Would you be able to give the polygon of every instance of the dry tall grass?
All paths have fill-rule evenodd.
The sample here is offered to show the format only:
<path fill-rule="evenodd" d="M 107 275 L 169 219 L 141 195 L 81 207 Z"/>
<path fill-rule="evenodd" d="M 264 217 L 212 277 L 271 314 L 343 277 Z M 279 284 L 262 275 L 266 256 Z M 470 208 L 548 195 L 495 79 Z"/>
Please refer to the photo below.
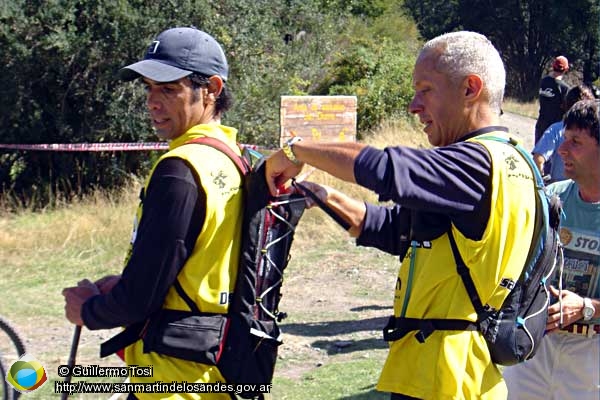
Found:
<path fill-rule="evenodd" d="M 83 277 L 96 278 L 108 273 L 115 273 L 121 270 L 124 254 L 131 231 L 131 223 L 138 191 L 133 185 L 117 193 L 107 194 L 98 192 L 80 201 L 51 209 L 35 212 L 26 209 L 0 214 L 0 258 L 7 273 L 0 275 L 0 293 L 17 293 L 24 298 L 36 299 L 41 293 L 52 292 L 40 303 L 36 302 L 33 307 L 26 302 L 15 302 L 11 296 L 0 296 L 0 312 L 5 314 L 5 309 L 22 317 L 31 317 L 37 315 L 45 315 L 48 305 L 58 305 L 61 301 L 56 285 L 73 284 Z"/>
<path fill-rule="evenodd" d="M 27 351 L 43 361 L 51 380 L 56 380 L 56 366 L 66 363 L 73 328 L 64 318 L 64 300 L 61 294 L 62 288 L 73 285 L 83 278 L 97 279 L 107 274 L 119 273 L 122 269 L 123 258 L 130 238 L 132 218 L 138 202 L 139 185 L 133 184 L 119 192 L 110 194 L 100 192 L 74 203 L 65 203 L 55 208 L 34 212 L 26 207 L 10 212 L 0 212 L 0 256 L 4 272 L 0 277 L 0 313 L 14 325 L 26 341 Z M 296 263 L 306 255 L 319 258 L 332 257 L 340 264 L 346 256 L 353 259 L 340 267 L 340 277 L 353 271 L 358 267 L 346 268 L 354 263 L 382 264 L 384 258 L 370 254 L 347 256 L 355 249 L 348 237 L 328 216 L 318 209 L 310 209 L 301 221 L 294 245 Z M 380 148 L 390 144 L 407 144 L 413 146 L 426 146 L 425 135 L 408 122 L 387 125 L 372 133 L 366 142 Z M 100 360 L 97 355 L 99 343 L 109 338 L 116 330 L 108 331 L 85 331 L 79 348 L 78 361 L 83 364 L 119 365 L 115 358 Z M 339 189 L 355 197 L 377 202 L 376 196 L 357 186 L 344 183 L 324 173 L 315 173 L 310 179 Z M 396 260 L 392 259 L 389 267 L 376 267 L 378 276 L 388 281 L 387 275 L 394 276 Z M 32 395 L 32 399 L 49 398 L 52 394 L 51 384 Z M 387 289 L 369 295 L 367 300 L 361 295 L 356 298 L 371 302 L 388 293 Z M 0 351 L 5 357 L 9 353 L 2 348 L 3 343 L 0 337 Z M 293 284 L 288 283 L 288 292 L 293 292 Z M 331 254 L 330 247 L 335 247 L 338 252 Z M 294 309 L 301 316 L 300 305 Z M 308 268 L 303 264 L 298 269 Z M 326 312 L 319 309 L 312 312 Z M 289 299 L 296 298 L 290 293 Z M 307 278 L 299 277 L 299 282 Z M 312 319 L 326 318 L 321 316 Z"/>
<path fill-rule="evenodd" d="M 528 102 L 523 102 L 510 98 L 505 98 L 502 106 L 504 111 L 532 118 L 537 119 L 539 111 L 539 104 L 537 100 L 532 101 Z"/>
<path fill-rule="evenodd" d="M 133 185 L 119 192 L 110 194 L 98 192 L 79 201 L 35 212 L 25 207 L 8 212 L 0 212 L 0 258 L 4 272 L 0 276 L 0 314 L 15 327 L 25 342 L 26 351 L 42 361 L 51 380 L 57 380 L 56 370 L 58 365 L 66 363 L 73 326 L 64 319 L 64 302 L 61 292 L 62 288 L 74 285 L 83 278 L 96 279 L 108 274 L 118 273 L 122 270 L 124 254 L 131 234 L 131 223 L 139 189 Z M 117 365 L 115 360 L 100 360 L 97 356 L 99 343 L 114 334 L 114 331 L 86 332 L 81 339 L 78 355 L 79 364 L 94 364 Z M 7 348 L 8 343 L 0 334 L 0 353 L 6 366 L 15 361 L 14 349 Z M 53 388 L 50 384 L 30 396 L 33 400 L 51 398 Z M 107 397 L 91 395 L 90 399 Z"/>
<path fill-rule="evenodd" d="M 25 264 L 47 263 L 49 259 L 62 260 L 66 263 L 77 261 L 80 268 L 85 269 L 84 265 L 89 265 L 90 270 L 99 264 L 97 259 L 103 253 L 102 248 L 125 248 L 130 232 L 132 215 L 137 204 L 138 184 L 134 183 L 118 192 L 109 194 L 99 192 L 73 203 L 65 203 L 55 208 L 34 212 L 25 207 L 9 213 L 0 206 L 0 258 L 4 263 L 18 269 Z M 425 136 L 415 124 L 408 122 L 387 123 L 367 136 L 365 143 L 381 148 L 390 145 L 401 144 L 416 147 L 424 147 L 428 146 Z M 325 173 L 318 171 L 311 175 L 310 180 L 336 188 L 356 198 L 377 202 L 376 196 L 361 187 L 340 181 Z M 323 214 L 310 211 L 307 215 L 307 222 L 302 224 L 310 231 L 314 230 L 325 236 L 339 234 L 339 228 Z M 104 260 L 101 265 L 110 260 Z M 114 254 L 106 257 L 113 258 Z M 93 254 L 93 260 L 89 258 Z"/>
<path fill-rule="evenodd" d="M 9 213 L 0 211 L 0 258 L 5 266 L 15 273 L 22 273 L 32 279 L 51 280 L 68 278 L 71 284 L 79 277 L 86 276 L 92 278 L 119 271 L 130 234 L 132 217 L 138 201 L 139 185 L 133 184 L 116 193 L 109 194 L 98 192 L 80 201 L 62 205 L 56 208 L 34 212 L 25 208 Z M 413 124 L 406 122 L 388 123 L 369 135 L 365 142 L 381 149 L 387 145 L 402 144 L 417 147 L 428 146 L 423 133 Z M 328 216 L 318 209 L 312 209 L 307 211 L 297 235 L 297 246 L 301 247 L 317 237 L 323 240 L 345 234 Z M 338 180 L 323 172 L 316 172 L 309 178 L 313 181 L 336 188 L 353 197 L 372 202 L 377 202 L 377 196 L 361 187 Z M 22 290 L 18 285 L 23 283 L 4 274 L 0 280 L 0 287 L 5 293 Z M 72 272 L 72 277 L 63 276 L 59 277 L 54 274 L 57 264 Z M 12 308 L 8 297 L 0 301 L 0 308 Z M 38 285 L 32 285 L 31 290 L 39 290 Z M 68 266 L 76 266 L 77 272 Z"/>
<path fill-rule="evenodd" d="M 122 253 L 113 251 L 116 248 L 125 249 L 130 233 L 132 216 L 138 200 L 139 185 L 134 183 L 118 192 L 109 194 L 99 192 L 73 203 L 65 203 L 55 208 L 34 212 L 25 207 L 11 213 L 0 211 L 0 257 L 6 265 L 10 265 L 18 271 L 22 266 L 34 264 L 43 265 L 50 262 L 77 263 L 79 269 L 93 271 L 100 265 L 105 265 L 104 270 L 107 266 L 121 263 L 113 258 L 120 258 Z M 424 134 L 415 125 L 408 122 L 387 123 L 369 135 L 364 143 L 381 148 L 390 145 L 402 144 L 417 147 L 428 147 Z M 333 187 L 346 193 L 353 197 L 374 202 L 378 201 L 376 195 L 358 186 L 340 181 L 325 173 L 317 171 L 311 175 L 310 180 Z M 339 234 L 339 227 L 320 211 L 310 210 L 302 224 L 309 236 L 316 232 L 325 237 Z"/>

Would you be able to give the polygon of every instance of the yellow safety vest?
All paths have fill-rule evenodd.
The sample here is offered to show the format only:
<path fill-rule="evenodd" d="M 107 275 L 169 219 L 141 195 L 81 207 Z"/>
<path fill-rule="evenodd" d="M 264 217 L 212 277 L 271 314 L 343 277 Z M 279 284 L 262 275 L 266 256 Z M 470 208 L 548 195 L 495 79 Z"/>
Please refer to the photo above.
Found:
<path fill-rule="evenodd" d="M 183 158 L 193 169 L 206 193 L 206 214 L 204 224 L 191 254 L 178 276 L 181 286 L 202 312 L 226 313 L 228 309 L 228 299 L 234 288 L 240 249 L 242 205 L 241 177 L 235 166 L 225 154 L 209 146 L 185 143 L 198 137 L 207 136 L 222 140 L 239 154 L 239 149 L 236 144 L 236 130 L 222 125 L 203 124 L 195 126 L 184 134 L 169 143 L 169 152 L 162 156 L 159 161 L 169 157 Z M 153 377 L 131 377 L 131 383 L 176 382 L 200 383 L 225 381 L 216 367 L 170 357 L 154 353 L 143 353 L 143 341 L 139 340 L 125 349 L 125 358 L 128 365 L 153 365 Z M 165 394 L 136 393 L 136 397 L 143 399 L 156 398 L 230 400 L 229 394 L 173 394 L 169 397 Z M 164 309 L 184 310 L 189 311 L 189 307 L 171 286 L 163 304 Z M 133 244 L 136 234 L 137 222 L 143 218 L 141 203 L 134 224 Z"/>
<path fill-rule="evenodd" d="M 489 140 L 480 140 L 481 136 L 470 139 L 481 144 L 488 150 L 492 160 L 491 206 L 489 219 L 483 237 L 477 241 L 466 238 L 452 224 L 451 229 L 456 240 L 458 249 L 470 271 L 482 303 L 500 308 L 509 291 L 500 285 L 503 278 L 517 280 L 525 263 L 532 240 L 535 218 L 535 187 L 531 169 L 516 149 L 506 144 Z M 507 390 L 499 370 L 491 361 L 485 338 L 477 331 L 435 331 L 421 344 L 411 332 L 399 340 L 391 342 L 389 354 L 377 385 L 378 390 L 402 394 L 423 399 L 501 399 L 507 397 Z M 426 243 L 415 243 L 404 259 L 399 272 L 395 293 L 394 316 L 424 319 L 464 319 L 475 321 L 477 317 L 457 270 L 447 233 Z M 506 137 L 504 132 L 493 132 L 488 135 Z"/>

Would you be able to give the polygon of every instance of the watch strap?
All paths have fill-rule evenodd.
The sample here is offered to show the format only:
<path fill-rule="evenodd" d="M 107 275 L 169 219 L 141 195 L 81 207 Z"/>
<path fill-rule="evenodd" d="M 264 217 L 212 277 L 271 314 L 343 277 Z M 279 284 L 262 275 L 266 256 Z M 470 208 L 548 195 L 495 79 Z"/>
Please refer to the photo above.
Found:
<path fill-rule="evenodd" d="M 300 141 L 302 141 L 302 137 L 296 136 L 289 138 L 282 146 L 282 149 L 284 154 L 289 160 L 295 164 L 299 164 L 301 163 L 296 157 L 294 153 L 292 148 L 294 144 Z"/>

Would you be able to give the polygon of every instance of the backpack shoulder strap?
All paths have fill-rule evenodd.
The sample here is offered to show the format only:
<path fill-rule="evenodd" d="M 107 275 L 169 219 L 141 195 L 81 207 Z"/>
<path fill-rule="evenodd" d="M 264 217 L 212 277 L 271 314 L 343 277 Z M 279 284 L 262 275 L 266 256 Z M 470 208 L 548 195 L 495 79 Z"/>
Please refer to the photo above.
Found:
<path fill-rule="evenodd" d="M 241 175 L 244 176 L 250 171 L 250 166 L 248 162 L 242 157 L 237 154 L 226 144 L 222 141 L 216 138 L 210 137 L 201 137 L 190 140 L 184 144 L 202 144 L 216 149 L 220 151 L 229 157 L 236 166 Z"/>
<path fill-rule="evenodd" d="M 480 325 L 493 311 L 482 304 L 469 270 L 461 256 L 451 229 L 447 232 L 458 273 L 462 280 L 469 297 L 477 314 L 477 321 L 473 322 L 465 320 L 447 319 L 420 319 L 400 317 L 391 317 L 383 331 L 384 340 L 389 341 L 399 340 L 411 331 L 419 331 L 414 335 L 421 344 L 434 330 L 480 330 Z M 548 211 L 549 207 L 541 176 L 529 154 L 515 140 L 492 136 L 486 136 L 479 139 L 493 140 L 514 146 L 528 163 L 535 177 L 536 195 L 536 220 L 532 244 L 529 251 L 524 268 L 532 268 L 537 260 L 541 256 L 546 237 L 543 233 L 543 227 L 548 227 Z"/>
<path fill-rule="evenodd" d="M 115 336 L 101 344 L 100 356 L 105 357 L 129 345 L 139 339 L 145 328 L 147 321 L 143 321 L 129 326 Z M 237 154 L 226 144 L 222 141 L 212 137 L 200 137 L 189 141 L 185 144 L 191 144 L 193 143 L 206 145 L 214 148 L 220 151 L 229 157 L 243 177 L 251 170 L 250 165 L 245 159 Z M 186 293 L 177 278 L 173 285 L 179 295 L 193 312 L 197 313 L 201 313 L 198 307 Z"/>
<path fill-rule="evenodd" d="M 179 296 L 183 299 L 193 313 L 199 314 L 202 313 L 198 307 L 184 290 L 181 284 L 177 278 L 173 284 L 174 287 Z"/>
<path fill-rule="evenodd" d="M 325 212 L 336 222 L 345 230 L 347 231 L 351 228 L 351 224 L 347 222 L 341 217 L 329 206 L 324 202 L 313 192 L 304 185 L 292 178 L 292 185 L 298 187 L 304 192 Z"/>
<path fill-rule="evenodd" d="M 524 267 L 528 274 L 534 266 L 537 259 L 541 254 L 543 245 L 546 238 L 543 232 L 543 228 L 548 226 L 548 202 L 544 200 L 546 197 L 544 190 L 544 186 L 540 171 L 535 165 L 532 158 L 522 146 L 513 138 L 507 139 L 501 137 L 491 136 L 483 136 L 479 139 L 491 140 L 511 145 L 518 151 L 527 162 L 534 176 L 536 189 L 536 215 L 533 236 L 533 240 L 528 253 Z M 486 309 L 483 305 L 476 289 L 468 268 L 465 264 L 459 252 L 451 230 L 449 230 L 448 234 L 454 258 L 457 265 L 457 270 L 462 279 L 471 301 L 480 321 L 486 317 Z"/>
<path fill-rule="evenodd" d="M 462 258 L 459 252 L 452 230 L 450 228 L 448 235 L 456 265 L 458 274 L 461 278 L 478 317 L 478 322 L 484 319 L 486 312 L 477 291 L 469 270 Z"/>
<path fill-rule="evenodd" d="M 208 146 L 220 151 L 230 158 L 243 178 L 245 176 L 249 173 L 251 168 L 246 159 L 237 154 L 223 141 L 213 137 L 204 136 L 193 139 L 184 144 L 200 144 Z M 174 287 L 179 296 L 184 300 L 192 312 L 199 313 L 201 312 L 197 306 L 187 294 L 184 290 L 177 278 L 174 283 Z"/>
<path fill-rule="evenodd" d="M 513 138 L 507 139 L 501 137 L 491 136 L 483 136 L 479 139 L 492 140 L 508 144 L 512 146 L 519 152 L 529 165 L 535 180 L 536 196 L 536 215 L 534 227 L 533 242 L 527 257 L 525 267 L 527 272 L 530 272 L 538 258 L 541 254 L 546 240 L 546 236 L 543 231 L 550 226 L 550 215 L 549 204 L 545 190 L 543 179 L 539 170 L 535 164 L 530 154 Z"/>
<path fill-rule="evenodd" d="M 508 144 L 515 148 L 519 152 L 529 165 L 532 170 L 537 187 L 544 187 L 543 179 L 539 170 L 535 164 L 530 154 L 512 137 L 508 139 L 501 137 L 490 135 L 486 135 L 475 139 L 480 140 L 490 140 L 494 141 Z"/>

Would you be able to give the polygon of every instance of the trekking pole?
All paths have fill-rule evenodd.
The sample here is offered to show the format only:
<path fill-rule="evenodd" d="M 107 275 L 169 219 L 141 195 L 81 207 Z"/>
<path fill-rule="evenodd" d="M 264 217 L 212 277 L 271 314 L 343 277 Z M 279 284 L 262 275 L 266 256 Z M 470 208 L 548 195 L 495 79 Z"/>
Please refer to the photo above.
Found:
<path fill-rule="evenodd" d="M 68 360 L 69 374 L 65 378 L 64 383 L 71 383 L 72 371 L 76 361 L 76 355 L 82 329 L 82 326 L 76 324 L 74 331 L 71 346 L 70 352 Z M 68 388 L 65 393 L 65 390 L 61 395 L 61 400 L 66 400 L 70 394 Z"/>

